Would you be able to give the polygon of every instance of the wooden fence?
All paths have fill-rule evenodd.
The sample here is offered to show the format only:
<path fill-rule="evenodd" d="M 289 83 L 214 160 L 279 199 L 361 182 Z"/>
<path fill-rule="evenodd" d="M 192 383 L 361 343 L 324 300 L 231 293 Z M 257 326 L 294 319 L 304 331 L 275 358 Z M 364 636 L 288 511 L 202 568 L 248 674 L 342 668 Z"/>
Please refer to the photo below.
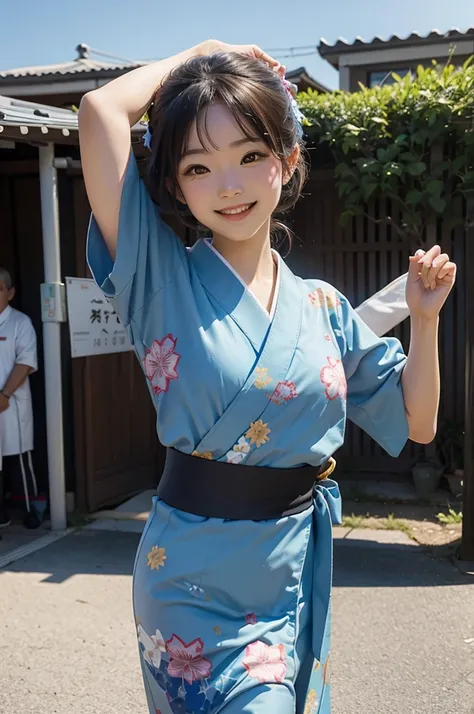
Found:
<path fill-rule="evenodd" d="M 319 277 L 331 283 L 345 294 L 355 306 L 407 270 L 410 248 L 383 219 L 390 215 L 397 219 L 388 200 L 374 201 L 367 209 L 368 217 L 356 217 L 345 230 L 339 225 L 342 206 L 337 194 L 334 175 L 331 170 L 311 171 L 303 197 L 296 206 L 290 222 L 295 235 L 288 261 L 294 271 L 303 277 Z M 464 290 L 465 280 L 465 232 L 463 226 L 451 232 L 442 220 L 427 227 L 426 240 L 428 244 L 440 243 L 444 252 L 448 252 L 458 264 L 459 270 L 457 287 L 448 300 L 442 314 L 440 340 L 442 387 L 442 402 L 440 412 L 440 423 L 446 419 L 462 423 L 464 418 L 465 318 Z M 373 472 L 403 474 L 408 472 L 422 448 L 409 443 L 398 459 L 391 458 L 358 428 L 349 424 L 345 445 L 338 455 L 338 464 L 348 473 Z M 409 342 L 409 319 L 389 333 L 399 338 L 407 350 Z M 460 213 L 466 211 L 461 198 L 457 206 Z"/>

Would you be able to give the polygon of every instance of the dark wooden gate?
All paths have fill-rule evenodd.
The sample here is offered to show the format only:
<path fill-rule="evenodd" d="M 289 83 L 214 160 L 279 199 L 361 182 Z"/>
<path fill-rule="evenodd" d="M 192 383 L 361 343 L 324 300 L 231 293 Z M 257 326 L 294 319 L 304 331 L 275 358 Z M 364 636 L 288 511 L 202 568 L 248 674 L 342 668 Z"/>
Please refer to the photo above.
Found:
<path fill-rule="evenodd" d="M 133 352 L 72 359 L 77 482 L 79 506 L 92 512 L 104 505 L 118 503 L 126 497 L 147 488 L 155 487 L 163 466 L 164 450 L 156 438 L 155 413 L 141 369 Z M 89 275 L 85 257 L 85 241 L 90 212 L 82 176 L 78 175 L 70 178 L 69 198 L 74 217 L 74 228 L 76 256 L 76 276 L 85 277 Z"/>
<path fill-rule="evenodd" d="M 37 338 L 38 371 L 30 378 L 34 415 L 34 455 L 36 476 L 41 490 L 47 490 L 48 481 L 46 439 L 43 352 L 43 341 L 39 284 L 43 281 L 43 259 L 40 198 L 37 163 L 29 160 L 29 154 L 0 149 L 0 264 L 11 272 L 16 288 L 16 295 L 12 304 L 17 309 L 26 313 L 33 322 Z M 14 160 L 18 153 L 22 160 Z"/>
<path fill-rule="evenodd" d="M 378 290 L 407 270 L 410 248 L 384 221 L 378 223 L 366 217 L 358 217 L 344 230 L 339 223 L 342 207 L 337 195 L 333 171 L 312 171 L 303 195 L 292 216 L 292 227 L 296 235 L 288 261 L 295 272 L 303 277 L 318 277 L 331 283 L 345 294 L 355 307 Z M 442 391 L 441 417 L 463 422 L 464 398 L 464 336 L 465 312 L 463 295 L 465 238 L 463 227 L 451 232 L 444 223 L 431 226 L 432 237 L 459 263 L 458 288 L 447 302 L 442 315 L 440 339 Z M 389 472 L 401 474 L 408 471 L 420 449 L 409 443 L 397 460 L 390 457 L 356 426 L 349 424 L 345 444 L 338 455 L 338 463 L 344 470 L 352 472 Z M 369 215 L 377 221 L 391 214 L 391 206 L 387 200 L 374 202 L 368 207 Z M 410 324 L 407 319 L 392 332 L 408 349 Z"/>

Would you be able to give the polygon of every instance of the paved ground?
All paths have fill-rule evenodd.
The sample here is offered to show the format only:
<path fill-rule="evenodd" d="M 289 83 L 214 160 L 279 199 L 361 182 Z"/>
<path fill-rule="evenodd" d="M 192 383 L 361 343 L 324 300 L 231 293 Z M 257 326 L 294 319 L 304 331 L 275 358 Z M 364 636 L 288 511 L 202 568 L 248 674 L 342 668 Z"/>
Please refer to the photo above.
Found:
<path fill-rule="evenodd" d="M 334 616 L 333 714 L 472 714 L 474 710 L 474 579 L 461 574 L 450 562 L 437 560 L 399 532 L 336 530 Z M 138 533 L 83 529 L 5 567 L 0 573 L 0 714 L 147 714 L 137 660 L 130 602 L 131 574 Z"/>

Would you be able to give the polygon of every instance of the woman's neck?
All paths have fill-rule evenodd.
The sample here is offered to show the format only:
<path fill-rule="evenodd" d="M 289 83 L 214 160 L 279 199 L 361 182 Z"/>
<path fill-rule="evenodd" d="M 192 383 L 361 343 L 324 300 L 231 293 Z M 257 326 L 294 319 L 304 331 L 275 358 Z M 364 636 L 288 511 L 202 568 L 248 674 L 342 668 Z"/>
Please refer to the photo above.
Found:
<path fill-rule="evenodd" d="M 274 259 L 272 254 L 269 233 L 269 225 L 264 225 L 251 239 L 240 241 L 230 240 L 218 235 L 213 235 L 213 246 L 226 260 L 248 286 L 258 283 L 270 281 L 273 283 L 275 275 Z"/>

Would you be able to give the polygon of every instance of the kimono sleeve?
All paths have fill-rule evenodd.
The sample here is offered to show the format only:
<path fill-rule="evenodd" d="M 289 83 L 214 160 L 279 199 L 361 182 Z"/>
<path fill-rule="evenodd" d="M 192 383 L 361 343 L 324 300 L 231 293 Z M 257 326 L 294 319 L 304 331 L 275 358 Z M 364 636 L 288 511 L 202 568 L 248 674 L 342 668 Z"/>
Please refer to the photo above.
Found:
<path fill-rule="evenodd" d="M 361 319 L 344 296 L 338 295 L 341 303 L 337 310 L 339 318 L 339 337 L 347 386 L 347 417 L 364 430 L 392 456 L 398 456 L 408 439 L 408 425 L 401 383 L 401 375 L 407 359 L 399 340 L 392 338 L 379 338 Z"/>
<path fill-rule="evenodd" d="M 28 366 L 34 371 L 37 371 L 37 344 L 35 331 L 31 321 L 27 316 L 23 316 L 23 318 L 18 326 L 15 341 L 15 363 Z"/>
<path fill-rule="evenodd" d="M 128 163 L 122 189 L 119 218 L 118 236 L 115 263 L 111 258 L 95 218 L 91 216 L 87 240 L 87 260 L 95 281 L 107 297 L 112 301 L 124 324 L 129 324 L 135 312 L 150 302 L 153 296 L 172 280 L 186 261 L 186 250 L 180 239 L 161 217 L 159 208 L 153 201 L 139 174 L 135 158 L 131 153 Z"/>

